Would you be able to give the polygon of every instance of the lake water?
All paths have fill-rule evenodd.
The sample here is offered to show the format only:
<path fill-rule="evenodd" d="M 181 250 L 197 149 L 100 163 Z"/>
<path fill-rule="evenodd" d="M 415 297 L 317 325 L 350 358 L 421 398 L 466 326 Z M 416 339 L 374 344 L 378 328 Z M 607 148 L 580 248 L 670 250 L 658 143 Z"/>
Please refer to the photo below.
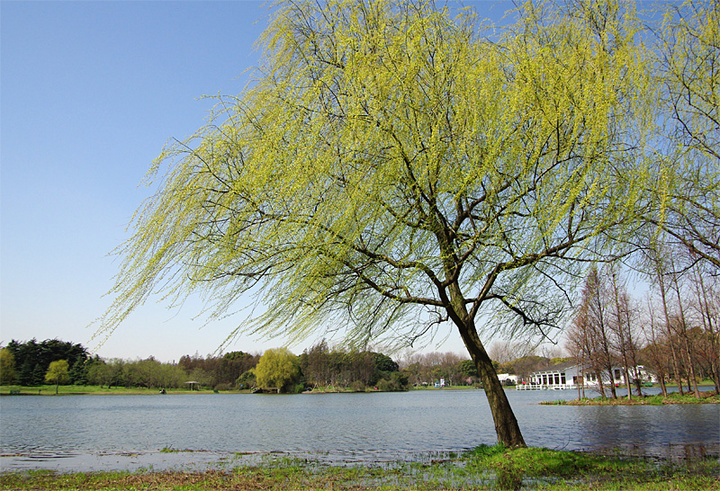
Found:
<path fill-rule="evenodd" d="M 332 463 L 373 462 L 427 459 L 497 441 L 487 401 L 483 390 L 436 390 L 399 393 L 268 395 L 241 394 L 112 396 L 0 397 L 0 470 L 43 469 L 82 471 L 88 470 L 191 467 L 203 468 L 278 455 L 307 458 Z M 539 401 L 576 398 L 575 391 L 507 391 L 528 445 L 571 450 L 598 450 L 619 448 L 661 457 L 681 456 L 685 452 L 720 452 L 720 405 L 584 407 L 538 405 Z M 166 453 L 161 449 L 192 450 L 188 452 Z"/>

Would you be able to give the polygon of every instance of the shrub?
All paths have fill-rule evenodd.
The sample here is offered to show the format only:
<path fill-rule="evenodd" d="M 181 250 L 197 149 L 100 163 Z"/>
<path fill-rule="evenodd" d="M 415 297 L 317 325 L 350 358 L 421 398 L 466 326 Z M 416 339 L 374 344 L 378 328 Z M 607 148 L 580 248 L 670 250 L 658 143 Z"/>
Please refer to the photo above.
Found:
<path fill-rule="evenodd" d="M 354 381 L 350 383 L 349 388 L 354 391 L 357 392 L 364 392 L 366 388 L 366 386 L 363 382 L 359 381 Z"/>
<path fill-rule="evenodd" d="M 257 382 L 256 381 L 256 375 L 255 377 L 254 369 L 250 369 L 242 374 L 236 381 L 236 386 L 240 389 L 250 389 L 256 386 Z"/>
<path fill-rule="evenodd" d="M 408 389 L 408 379 L 407 375 L 401 372 L 383 372 L 383 377 L 378 381 L 377 386 L 380 391 L 403 391 Z"/>

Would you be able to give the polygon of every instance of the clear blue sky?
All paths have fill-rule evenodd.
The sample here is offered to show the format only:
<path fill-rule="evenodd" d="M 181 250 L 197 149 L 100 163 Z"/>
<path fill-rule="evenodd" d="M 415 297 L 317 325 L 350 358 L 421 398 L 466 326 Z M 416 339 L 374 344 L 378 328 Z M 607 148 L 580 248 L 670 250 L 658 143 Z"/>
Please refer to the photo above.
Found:
<path fill-rule="evenodd" d="M 138 310 L 99 348 L 90 340 L 95 330 L 90 325 L 109 305 L 108 291 L 118 267 L 118 259 L 108 254 L 127 238 L 126 225 L 149 191 L 138 185 L 167 140 L 187 137 L 203 124 L 213 102 L 199 99 L 204 95 L 240 93 L 247 79 L 247 70 L 256 64 L 259 54 L 252 46 L 267 23 L 268 7 L 261 1 L 43 2 L 0 1 L 0 136 L 0 344 L 20 340 L 56 338 L 81 343 L 103 357 L 142 358 L 152 355 L 163 361 L 177 360 L 184 354 L 210 354 L 219 347 L 239 319 L 231 319 L 206 325 L 203 319 L 195 319 L 199 306 L 193 302 L 179 310 L 168 311 L 162 303 L 150 303 Z M 282 345 L 285 341 L 240 337 L 228 349 L 255 352 Z M 453 332 L 443 344 L 431 344 L 426 350 L 465 352 L 457 335 Z M 473 2 L 482 17 L 500 17 L 502 11 L 495 1 Z M 290 346 L 297 353 L 316 340 L 312 338 L 306 345 Z"/>

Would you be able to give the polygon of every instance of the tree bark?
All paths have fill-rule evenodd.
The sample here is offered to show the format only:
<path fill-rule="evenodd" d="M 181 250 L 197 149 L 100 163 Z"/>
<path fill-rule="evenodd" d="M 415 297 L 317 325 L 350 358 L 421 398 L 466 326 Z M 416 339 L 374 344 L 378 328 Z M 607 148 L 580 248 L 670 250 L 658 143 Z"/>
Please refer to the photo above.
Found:
<path fill-rule="evenodd" d="M 661 376 L 657 379 L 659 379 L 659 382 L 663 396 L 664 397 L 666 398 L 668 396 L 667 389 L 665 382 L 664 376 Z"/>
<path fill-rule="evenodd" d="M 604 387 L 602 380 L 602 374 L 600 370 L 595 370 L 595 374 L 598 384 L 599 391 L 603 399 L 606 398 Z"/>
<path fill-rule="evenodd" d="M 607 368 L 608 373 L 610 381 L 609 383 L 612 399 L 617 399 L 617 394 L 615 384 L 614 370 L 613 369 L 611 364 Z"/>
<path fill-rule="evenodd" d="M 450 238 L 450 231 L 441 225 L 442 220 L 436 218 L 432 225 L 437 237 L 439 246 L 444 258 L 443 268 L 447 278 L 456 278 L 449 282 L 447 287 L 440 287 L 438 291 L 449 317 L 455 324 L 478 372 L 486 394 L 495 426 L 498 442 L 509 448 L 526 447 L 516 418 L 490 359 L 478 335 L 473 316 L 466 307 L 466 300 L 463 295 L 459 284 L 457 271 L 460 265 Z"/>
<path fill-rule="evenodd" d="M 680 395 L 684 395 L 680 370 L 674 343 L 673 342 L 673 335 L 671 325 L 670 316 L 668 308 L 667 295 L 663 274 L 658 264 L 656 273 L 663 306 L 663 310 L 665 318 L 665 325 L 668 337 L 668 344 L 670 348 L 672 357 L 672 365 L 674 373 L 674 378 L 676 381 Z"/>
<path fill-rule="evenodd" d="M 498 438 L 498 442 L 509 448 L 525 447 L 526 445 L 522 435 L 516 418 L 494 368 L 491 360 L 478 336 L 473 321 L 468 319 L 467 324 L 458 326 L 463 341 L 476 367 L 482 381 L 494 421 L 495 428 Z"/>
<path fill-rule="evenodd" d="M 675 285 L 675 291 L 677 295 L 679 314 L 679 318 L 680 324 L 679 329 L 679 333 L 683 343 L 682 347 L 685 352 L 688 366 L 688 392 L 693 391 L 696 398 L 701 398 L 697 382 L 697 377 L 695 369 L 695 362 L 690 345 L 690 340 L 688 336 L 686 319 L 683 305 L 683 301 L 678 280 L 678 274 L 675 270 L 674 266 L 674 262 L 671 261 L 673 272 L 673 281 Z M 691 380 L 692 382 L 692 389 L 691 386 Z"/>
<path fill-rule="evenodd" d="M 716 392 L 720 393 L 720 366 L 718 358 L 720 351 L 718 344 L 720 339 L 713 325 L 714 323 L 707 291 L 704 283 L 703 275 L 698 273 L 696 269 L 696 286 L 698 298 L 698 303 L 700 306 L 704 333 L 709 337 L 713 355 L 711 363 L 711 370 Z"/>

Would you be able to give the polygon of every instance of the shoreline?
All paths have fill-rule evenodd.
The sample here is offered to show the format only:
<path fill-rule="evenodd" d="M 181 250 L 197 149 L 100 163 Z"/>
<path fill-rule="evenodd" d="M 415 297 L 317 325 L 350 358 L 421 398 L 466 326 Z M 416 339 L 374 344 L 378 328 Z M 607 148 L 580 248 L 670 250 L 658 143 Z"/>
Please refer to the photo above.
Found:
<path fill-rule="evenodd" d="M 0 472 L 0 489 L 183 489 L 187 490 L 304 489 L 414 489 L 519 489 L 523 486 L 545 490 L 616 489 L 712 489 L 717 485 L 720 466 L 717 457 L 697 454 L 678 462 L 669 460 L 657 461 L 622 453 L 602 454 L 591 452 L 551 450 L 546 448 L 532 447 L 510 450 L 498 445 L 483 446 L 462 453 L 420 462 L 391 461 L 333 466 L 309 459 L 302 459 L 281 455 L 269 455 L 254 463 L 229 462 L 222 468 L 196 470 L 181 467 L 173 470 L 156 470 L 151 467 L 133 471 L 108 471 L 72 472 L 15 470 Z"/>
<path fill-rule="evenodd" d="M 102 388 L 98 386 L 60 386 L 59 393 L 55 395 L 55 386 L 46 385 L 37 387 L 21 386 L 0 386 L 0 397 L 19 396 L 46 396 L 95 395 L 174 395 L 207 394 L 221 395 L 226 394 L 253 394 L 251 389 L 225 390 L 202 389 L 198 390 L 176 389 L 165 389 L 165 394 L 161 393 L 159 388 L 143 388 L 139 387 L 129 388 L 124 387 Z M 421 391 L 458 390 L 477 390 L 475 386 L 454 386 L 441 388 L 412 388 L 402 391 L 392 391 L 370 390 L 361 391 L 353 390 L 328 390 L 318 389 L 300 392 L 299 394 L 348 394 L 385 393 Z M 265 393 L 262 395 L 275 395 L 277 394 Z M 298 395 L 296 394 L 280 394 L 284 395 Z"/>

